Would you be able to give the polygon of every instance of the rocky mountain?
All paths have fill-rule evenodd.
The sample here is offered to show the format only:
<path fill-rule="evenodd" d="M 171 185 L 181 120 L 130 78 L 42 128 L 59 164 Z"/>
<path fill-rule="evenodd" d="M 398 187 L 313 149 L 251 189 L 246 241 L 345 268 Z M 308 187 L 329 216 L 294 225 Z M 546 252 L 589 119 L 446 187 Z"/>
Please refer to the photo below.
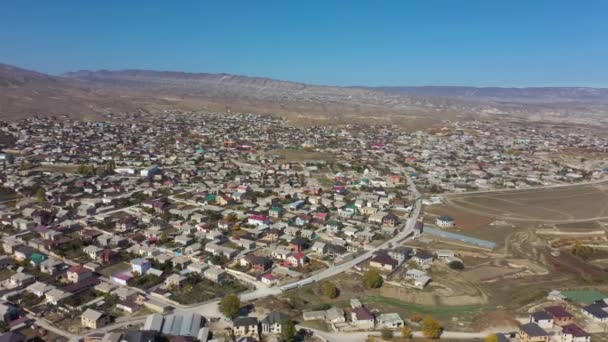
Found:
<path fill-rule="evenodd" d="M 394 94 L 455 98 L 462 99 L 488 100 L 500 102 L 541 103 L 562 103 L 567 102 L 600 103 L 604 104 L 608 103 L 608 88 L 572 87 L 529 87 L 519 88 L 485 87 L 443 86 L 423 86 L 421 87 L 364 87 L 365 89 L 378 90 Z"/>
<path fill-rule="evenodd" d="M 526 90 L 493 88 L 441 87 L 422 87 L 374 88 L 322 86 L 262 78 L 223 74 L 191 73 L 141 70 L 97 71 L 80 71 L 67 73 L 61 76 L 51 76 L 6 65 L 0 65 L 0 119 L 16 119 L 31 115 L 62 115 L 94 119 L 105 113 L 139 112 L 153 115 L 167 109 L 248 112 L 280 116 L 295 124 L 329 124 L 360 123 L 395 124 L 413 129 L 438 124 L 445 120 L 476 118 L 488 120 L 506 117 L 540 121 L 588 123 L 608 123 L 607 104 L 603 102 L 604 89 L 574 90 L 580 88 L 534 88 Z"/>
<path fill-rule="evenodd" d="M 116 111 L 125 112 L 141 110 L 141 98 L 137 99 L 119 94 L 115 92 L 99 89 L 94 89 L 75 84 L 68 79 L 48 75 L 0 63 L 0 119 L 12 120 L 35 116 L 67 116 L 91 119 L 98 118 L 102 113 Z"/>

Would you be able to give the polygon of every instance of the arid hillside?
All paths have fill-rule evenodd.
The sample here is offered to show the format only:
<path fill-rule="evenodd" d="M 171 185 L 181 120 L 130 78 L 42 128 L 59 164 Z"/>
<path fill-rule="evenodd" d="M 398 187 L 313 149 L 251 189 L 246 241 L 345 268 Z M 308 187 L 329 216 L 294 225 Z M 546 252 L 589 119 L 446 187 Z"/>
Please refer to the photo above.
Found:
<path fill-rule="evenodd" d="M 32 116 L 67 116 L 88 119 L 95 119 L 106 113 L 137 113 L 153 115 L 167 109 L 247 112 L 277 116 L 299 125 L 340 124 L 392 124 L 413 129 L 437 125 L 446 120 L 515 118 L 534 121 L 575 123 L 599 125 L 608 123 L 608 105 L 601 100 L 606 92 L 599 90 L 574 91 L 554 90 L 499 91 L 483 88 L 477 92 L 497 97 L 504 93 L 504 101 L 486 96 L 455 96 L 463 92 L 470 95 L 464 88 L 457 91 L 434 90 L 429 92 L 420 87 L 417 91 L 407 88 L 370 88 L 321 86 L 264 78 L 222 74 L 192 73 L 141 70 L 97 71 L 78 71 L 59 76 L 52 76 L 7 65 L 0 64 L 0 118 L 11 120 Z M 529 98 L 534 94 L 541 96 L 543 101 L 517 101 L 512 94 L 524 94 Z M 569 101 L 580 92 L 579 101 Z"/>

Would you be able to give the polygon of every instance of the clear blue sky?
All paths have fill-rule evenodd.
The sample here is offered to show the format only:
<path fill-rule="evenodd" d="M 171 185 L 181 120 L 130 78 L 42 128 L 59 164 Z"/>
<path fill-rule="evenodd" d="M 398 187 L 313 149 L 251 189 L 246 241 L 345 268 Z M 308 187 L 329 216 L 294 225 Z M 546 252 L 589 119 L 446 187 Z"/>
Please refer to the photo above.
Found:
<path fill-rule="evenodd" d="M 94 1 L 82 0 L 46 0 L 40 1 L 16 0 L 3 2 L 0 11 L 0 62 L 54 74 L 80 69 L 123 69 L 130 68 L 203 72 L 222 72 L 323 84 L 346 85 L 459 85 L 492 86 L 608 86 L 608 0 L 459 0 L 336 1 L 330 0 L 282 1 L 244 0 L 191 1 L 115 0 Z"/>

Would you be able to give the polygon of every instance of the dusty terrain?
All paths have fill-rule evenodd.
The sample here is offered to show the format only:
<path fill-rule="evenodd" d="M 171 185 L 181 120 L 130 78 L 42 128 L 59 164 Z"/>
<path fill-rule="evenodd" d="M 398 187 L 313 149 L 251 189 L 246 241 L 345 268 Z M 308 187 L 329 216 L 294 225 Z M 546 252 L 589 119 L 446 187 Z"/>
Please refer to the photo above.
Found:
<path fill-rule="evenodd" d="M 563 223 L 596 220 L 602 220 L 608 218 L 608 182 L 589 185 L 578 185 L 565 187 L 495 192 L 445 195 L 445 205 L 468 213 L 500 220 L 523 222 Z"/>

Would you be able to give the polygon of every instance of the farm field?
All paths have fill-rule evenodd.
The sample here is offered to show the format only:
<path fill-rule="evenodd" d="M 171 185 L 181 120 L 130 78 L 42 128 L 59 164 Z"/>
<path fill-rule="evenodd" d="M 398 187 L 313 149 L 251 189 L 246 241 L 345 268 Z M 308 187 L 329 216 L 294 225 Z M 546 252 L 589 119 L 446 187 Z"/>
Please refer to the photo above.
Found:
<path fill-rule="evenodd" d="M 483 216 L 496 220 L 502 220 L 526 222 L 565 223 L 584 221 L 602 220 L 608 218 L 608 183 L 591 184 L 548 188 L 487 192 L 465 194 L 451 194 L 444 196 L 444 202 L 446 207 L 458 210 L 478 216 Z"/>

